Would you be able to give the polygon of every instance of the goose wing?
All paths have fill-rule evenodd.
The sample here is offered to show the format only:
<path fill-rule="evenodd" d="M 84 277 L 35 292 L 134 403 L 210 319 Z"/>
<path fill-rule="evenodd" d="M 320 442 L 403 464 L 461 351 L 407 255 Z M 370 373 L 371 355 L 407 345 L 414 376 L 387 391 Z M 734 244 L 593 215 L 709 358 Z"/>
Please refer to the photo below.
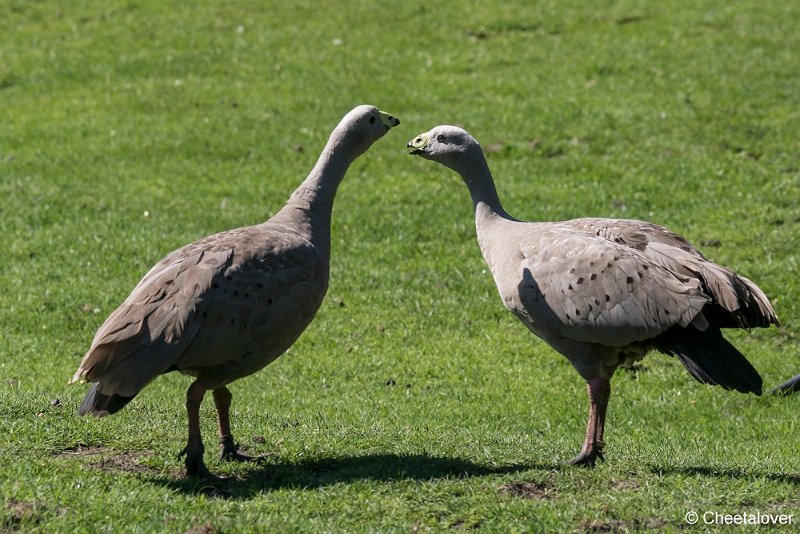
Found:
<path fill-rule="evenodd" d="M 597 343 L 609 346 L 623 346 L 652 338 L 676 325 L 687 326 L 693 323 L 702 329 L 705 325 L 702 309 L 711 299 L 703 292 L 699 280 L 672 272 L 636 250 L 586 232 L 576 231 L 568 226 L 555 223 L 546 232 L 539 231 L 533 246 L 522 246 L 518 273 L 520 280 L 518 287 L 519 302 L 510 306 L 514 312 L 526 318 L 537 328 L 577 341 Z"/>
<path fill-rule="evenodd" d="M 127 396 L 132 396 L 151 380 L 167 370 L 219 365 L 236 356 L 236 351 L 243 338 L 239 335 L 255 320 L 259 320 L 273 308 L 279 308 L 294 297 L 307 294 L 315 274 L 323 268 L 320 255 L 305 240 L 295 247 L 283 237 L 266 241 L 266 245 L 256 246 L 253 231 L 239 229 L 209 237 L 172 252 L 157 264 L 145 275 L 125 301 L 110 315 L 99 329 L 72 380 L 102 381 L 104 393 L 111 392 Z M 192 344 L 198 349 L 186 352 Z"/>
<path fill-rule="evenodd" d="M 720 327 L 763 327 L 779 323 L 768 298 L 758 286 L 745 277 L 708 259 L 693 245 L 683 237 L 660 226 L 649 222 L 634 220 L 602 219 L 584 218 L 563 223 L 577 230 L 589 232 L 617 244 L 640 252 L 650 260 L 673 273 L 700 281 L 703 291 L 712 298 L 712 314 L 714 323 Z"/>

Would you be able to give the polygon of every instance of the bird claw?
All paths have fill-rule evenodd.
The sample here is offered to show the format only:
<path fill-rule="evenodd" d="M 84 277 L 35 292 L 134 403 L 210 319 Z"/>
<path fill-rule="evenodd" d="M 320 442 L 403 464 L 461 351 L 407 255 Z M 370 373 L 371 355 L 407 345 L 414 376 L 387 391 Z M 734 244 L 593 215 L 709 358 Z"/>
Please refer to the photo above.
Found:
<path fill-rule="evenodd" d="M 604 462 L 605 460 L 601 445 L 594 445 L 588 450 L 583 450 L 575 457 L 569 461 L 569 465 L 577 465 L 590 468 L 596 465 L 597 460 Z"/>
<path fill-rule="evenodd" d="M 238 444 L 235 443 L 232 435 L 226 435 L 219 438 L 221 453 L 221 459 L 229 461 L 235 461 L 242 462 L 247 461 L 260 462 L 265 459 L 265 455 L 259 455 L 255 456 L 242 453 L 238 451 Z"/>
<path fill-rule="evenodd" d="M 203 479 L 205 480 L 218 481 L 223 479 L 211 473 L 207 468 L 203 459 L 203 450 L 190 452 L 187 446 L 178 453 L 178 458 L 186 457 L 184 462 L 187 477 Z"/>

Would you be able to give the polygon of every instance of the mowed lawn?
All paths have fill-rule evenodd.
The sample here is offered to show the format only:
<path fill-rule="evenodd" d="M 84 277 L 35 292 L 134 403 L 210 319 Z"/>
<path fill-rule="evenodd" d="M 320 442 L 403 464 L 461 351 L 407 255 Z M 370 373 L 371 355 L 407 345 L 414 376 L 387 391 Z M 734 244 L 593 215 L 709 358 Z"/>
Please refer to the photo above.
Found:
<path fill-rule="evenodd" d="M 800 32 L 799 2 L 664 1 L 292 2 L 31 1 L 4 0 L 0 8 L 0 532 L 411 532 L 444 531 L 549 532 L 682 530 L 688 512 L 706 513 L 794 515 L 793 529 L 800 523 L 800 397 L 747 396 L 696 383 L 675 359 L 656 354 L 615 377 L 606 434 L 606 462 L 591 471 L 564 465 L 581 447 L 587 412 L 585 384 L 564 358 L 534 337 L 504 309 L 476 244 L 469 194 L 454 172 L 406 154 L 406 141 L 439 123 L 461 124 L 481 141 L 507 210 L 528 221 L 597 216 L 649 219 L 687 236 L 710 257 L 752 279 L 771 297 L 782 327 L 727 334 L 763 375 L 767 389 L 800 372 Z M 262 465 L 233 465 L 217 460 L 213 404 L 208 397 L 201 414 L 209 468 L 230 478 L 217 486 L 185 480 L 177 454 L 186 443 L 185 390 L 191 379 L 175 373 L 158 378 L 119 414 L 100 420 L 74 415 L 87 386 L 66 385 L 100 324 L 156 261 L 178 246 L 223 229 L 261 222 L 277 211 L 311 168 L 330 131 L 346 111 L 361 103 L 375 104 L 403 121 L 349 169 L 334 208 L 332 275 L 328 296 L 312 326 L 286 354 L 263 371 L 233 384 L 233 431 L 247 452 L 269 455 Z"/>

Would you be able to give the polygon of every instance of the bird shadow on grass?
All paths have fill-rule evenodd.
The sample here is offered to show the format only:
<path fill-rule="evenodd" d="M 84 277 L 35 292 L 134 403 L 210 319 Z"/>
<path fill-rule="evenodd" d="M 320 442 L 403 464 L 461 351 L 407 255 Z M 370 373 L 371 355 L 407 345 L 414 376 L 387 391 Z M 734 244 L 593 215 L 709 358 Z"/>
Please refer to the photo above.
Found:
<path fill-rule="evenodd" d="M 465 459 L 429 456 L 424 454 L 411 455 L 369 454 L 361 456 L 348 456 L 337 458 L 324 458 L 259 466 L 244 475 L 219 480 L 207 481 L 188 478 L 172 478 L 165 476 L 149 477 L 150 482 L 164 486 L 181 493 L 211 496 L 226 499 L 241 500 L 250 498 L 265 492 L 284 488 L 305 489 L 315 489 L 342 483 L 349 483 L 357 481 L 376 481 L 387 482 L 409 480 L 462 479 L 490 475 L 512 473 L 535 469 L 553 470 L 562 467 L 555 465 L 520 465 L 494 466 L 475 463 Z"/>
<path fill-rule="evenodd" d="M 790 484 L 796 486 L 800 486 L 800 474 L 796 473 L 763 473 L 755 472 L 734 468 L 724 468 L 704 466 L 674 466 L 666 467 L 662 466 L 650 465 L 649 467 L 651 472 L 659 474 L 677 474 L 694 476 L 698 475 L 708 477 L 735 479 L 745 479 L 762 478 L 778 482 Z"/>

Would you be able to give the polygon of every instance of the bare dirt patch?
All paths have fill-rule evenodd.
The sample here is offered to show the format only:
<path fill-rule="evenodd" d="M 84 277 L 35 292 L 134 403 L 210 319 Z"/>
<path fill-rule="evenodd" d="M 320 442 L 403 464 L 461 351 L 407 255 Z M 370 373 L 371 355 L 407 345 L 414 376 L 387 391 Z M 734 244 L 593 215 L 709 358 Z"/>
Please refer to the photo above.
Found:
<path fill-rule="evenodd" d="M 101 446 L 93 446 L 82 444 L 79 444 L 57 451 L 53 455 L 54 457 L 59 458 L 79 457 L 100 455 L 109 451 L 114 450 L 109 448 Z"/>
<path fill-rule="evenodd" d="M 161 469 L 148 465 L 142 462 L 153 456 L 154 452 L 149 450 L 135 451 L 119 451 L 109 447 L 92 445 L 92 446 L 80 444 L 54 453 L 55 458 L 74 458 L 78 457 L 87 459 L 85 466 L 89 468 L 98 469 L 108 472 L 145 473 L 162 473 Z"/>
<path fill-rule="evenodd" d="M 210 522 L 208 522 L 201 525 L 193 527 L 183 533 L 184 534 L 216 534 L 216 530 Z"/>
<path fill-rule="evenodd" d="M 636 529 L 649 530 L 656 530 L 664 528 L 668 523 L 666 519 L 658 517 L 651 517 L 640 520 L 635 521 Z"/>
<path fill-rule="evenodd" d="M 618 480 L 611 483 L 612 488 L 623 491 L 636 490 L 642 486 L 638 482 L 631 480 Z"/>
<path fill-rule="evenodd" d="M 581 532 L 610 532 L 614 533 L 621 532 L 629 532 L 630 528 L 628 524 L 621 520 L 617 519 L 610 519 L 601 521 L 597 520 L 593 521 L 586 521 L 581 524 Z"/>
<path fill-rule="evenodd" d="M 511 495 L 515 497 L 527 499 L 550 499 L 555 496 L 555 489 L 542 483 L 517 481 L 504 484 L 499 488 L 500 493 Z"/>
<path fill-rule="evenodd" d="M 654 531 L 663 530 L 669 522 L 664 519 L 655 517 L 641 519 L 637 518 L 631 522 L 627 522 L 619 519 L 595 520 L 582 522 L 578 531 L 583 532 L 602 533 L 600 532 L 621 533 L 647 531 Z"/>
<path fill-rule="evenodd" d="M 36 521 L 36 504 L 32 502 L 9 499 L 4 505 L 2 520 L 0 525 L 3 529 L 8 528 L 15 530 L 22 524 Z"/>
<path fill-rule="evenodd" d="M 104 455 L 96 460 L 89 462 L 88 466 L 105 471 L 112 472 L 120 472 L 139 473 L 160 471 L 157 469 L 140 462 L 146 458 L 152 457 L 153 451 L 127 451 L 117 452 L 116 453 L 108 456 Z"/>

